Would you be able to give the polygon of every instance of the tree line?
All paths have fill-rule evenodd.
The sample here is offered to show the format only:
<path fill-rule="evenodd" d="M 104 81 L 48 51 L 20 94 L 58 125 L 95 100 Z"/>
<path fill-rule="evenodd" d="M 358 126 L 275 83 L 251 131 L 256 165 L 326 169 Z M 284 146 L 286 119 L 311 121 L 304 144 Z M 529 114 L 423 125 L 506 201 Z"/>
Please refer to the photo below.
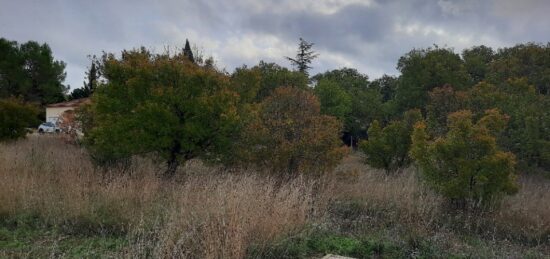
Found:
<path fill-rule="evenodd" d="M 212 58 L 205 59 L 190 49 L 188 41 L 181 52 L 156 54 L 144 48 L 123 51 L 119 57 L 109 52 L 93 59 L 83 88 L 73 91 L 73 98 L 91 95 L 92 103 L 80 110 L 79 118 L 86 133 L 84 142 L 97 164 L 110 164 L 127 159 L 133 155 L 151 155 L 164 161 L 166 177 L 175 174 L 179 165 L 190 159 L 198 158 L 231 166 L 264 168 L 287 177 L 301 173 L 319 173 L 331 170 L 350 149 L 345 146 L 358 147 L 366 156 L 366 163 L 391 173 L 413 164 L 418 167 L 426 181 L 434 188 L 458 204 L 481 204 L 516 189 L 515 179 L 518 170 L 550 172 L 550 46 L 530 43 L 494 50 L 485 46 L 472 47 L 459 54 L 449 48 L 433 47 L 413 50 L 398 59 L 399 76 L 386 75 L 374 80 L 352 68 L 341 68 L 309 76 L 312 61 L 317 57 L 312 44 L 301 38 L 296 57 L 286 57 L 296 69 L 292 70 L 276 64 L 262 61 L 251 67 L 243 65 L 230 73 L 217 68 Z M 19 97 L 24 102 L 33 101 L 32 94 L 22 94 L 28 88 L 26 83 L 13 84 L 11 66 L 0 64 L 0 92 L 3 98 Z M 21 47 L 15 43 L 4 40 L 3 57 Z M 51 64 L 64 64 L 49 58 Z M 59 87 L 61 97 L 67 90 Z"/>

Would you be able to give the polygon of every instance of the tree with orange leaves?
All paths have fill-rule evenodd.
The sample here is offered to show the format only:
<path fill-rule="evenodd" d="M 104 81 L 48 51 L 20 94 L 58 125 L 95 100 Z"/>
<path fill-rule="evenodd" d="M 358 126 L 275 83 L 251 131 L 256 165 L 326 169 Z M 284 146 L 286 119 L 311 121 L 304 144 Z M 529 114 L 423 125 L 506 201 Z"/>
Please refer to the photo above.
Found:
<path fill-rule="evenodd" d="M 276 88 L 273 94 L 258 105 L 255 112 L 255 118 L 245 128 L 243 135 L 243 141 L 240 152 L 245 161 L 252 163 L 263 168 L 267 168 L 282 174 L 291 175 L 298 173 L 321 173 L 334 168 L 346 152 L 347 148 L 343 147 L 339 138 L 342 127 L 342 123 L 334 117 L 320 114 L 320 104 L 317 98 L 310 91 L 289 87 Z"/>

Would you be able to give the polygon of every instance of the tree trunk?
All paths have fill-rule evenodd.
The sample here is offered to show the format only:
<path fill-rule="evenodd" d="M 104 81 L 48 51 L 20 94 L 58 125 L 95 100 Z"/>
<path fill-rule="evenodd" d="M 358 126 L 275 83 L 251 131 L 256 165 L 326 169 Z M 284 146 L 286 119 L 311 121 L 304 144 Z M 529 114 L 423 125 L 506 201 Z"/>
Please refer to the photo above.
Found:
<path fill-rule="evenodd" d="M 164 174 L 164 177 L 167 178 L 172 178 L 175 174 L 180 163 L 177 159 L 176 160 L 174 155 L 174 157 L 170 156 L 172 157 L 167 161 L 167 168 Z"/>
<path fill-rule="evenodd" d="M 164 174 L 165 179 L 166 178 L 170 178 L 174 176 L 180 164 L 178 157 L 181 153 L 181 146 L 179 142 L 175 142 L 172 147 L 170 151 L 169 159 L 167 161 L 167 168 Z"/>
<path fill-rule="evenodd" d="M 297 172 L 298 168 L 298 162 L 296 158 L 295 157 L 291 157 L 290 161 L 289 161 L 287 169 L 287 173 L 290 175 L 294 175 Z"/>

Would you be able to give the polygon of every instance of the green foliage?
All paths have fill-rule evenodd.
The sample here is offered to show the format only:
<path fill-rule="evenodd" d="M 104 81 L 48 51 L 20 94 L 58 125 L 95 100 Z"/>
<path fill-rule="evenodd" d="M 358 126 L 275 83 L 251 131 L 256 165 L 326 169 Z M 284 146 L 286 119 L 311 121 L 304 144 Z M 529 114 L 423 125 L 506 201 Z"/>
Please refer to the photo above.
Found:
<path fill-rule="evenodd" d="M 5 224 L 0 224 L 0 257 L 15 258 L 29 257 L 38 258 L 50 257 L 54 254 L 72 258 L 90 258 L 113 257 L 120 253 L 128 245 L 128 241 L 123 237 L 106 235 L 71 235 L 65 232 L 60 228 L 46 227 L 36 223 L 31 225 L 23 224 L 17 224 L 17 227 Z"/>
<path fill-rule="evenodd" d="M 38 123 L 37 118 L 38 110 L 34 107 L 30 105 L 22 103 L 21 101 L 14 99 L 0 99 L 0 141 L 13 140 L 26 137 L 27 132 L 26 128 L 35 126 Z"/>
<path fill-rule="evenodd" d="M 352 99 L 350 95 L 336 83 L 332 81 L 324 80 L 320 80 L 315 88 L 315 93 L 319 100 L 321 104 L 321 113 L 329 115 L 336 117 L 342 121 L 345 121 L 346 117 L 352 110 Z"/>
<path fill-rule="evenodd" d="M 516 78 L 526 78 L 529 85 L 534 85 L 537 93 L 546 95 L 550 95 L 550 44 L 544 45 L 530 43 L 528 44 L 519 44 L 513 47 L 500 49 L 495 56 L 495 60 L 490 65 L 490 71 L 486 78 L 492 83 L 497 84 L 505 82 L 509 79 Z"/>
<path fill-rule="evenodd" d="M 318 82 L 324 80 L 332 81 L 336 83 L 345 90 L 349 93 L 364 90 L 368 88 L 369 84 L 369 79 L 367 75 L 361 73 L 353 68 L 340 68 L 315 75 L 312 79 Z"/>
<path fill-rule="evenodd" d="M 398 83 L 398 78 L 393 76 L 385 75 L 383 75 L 383 76 L 371 82 L 369 86 L 371 88 L 377 89 L 382 95 L 382 100 L 383 102 L 387 102 L 394 99 L 396 94 Z"/>
<path fill-rule="evenodd" d="M 383 120 L 385 113 L 385 109 L 383 106 L 383 97 L 379 87 L 369 87 L 368 76 L 360 73 L 355 69 L 349 68 L 344 68 L 330 71 L 314 76 L 313 79 L 322 88 L 329 88 L 322 84 L 331 84 L 330 88 L 339 92 L 344 91 L 351 100 L 350 109 L 344 108 L 348 105 L 343 93 L 337 94 L 338 102 L 331 100 L 327 89 L 315 90 L 320 99 L 323 112 L 327 114 L 335 115 L 335 113 L 328 113 L 328 107 L 338 106 L 339 113 L 337 117 L 341 118 L 344 123 L 344 138 L 346 143 L 357 143 L 359 139 L 366 138 L 366 133 L 368 125 L 374 120 Z M 346 113 L 341 111 L 349 111 Z"/>
<path fill-rule="evenodd" d="M 465 67 L 471 78 L 473 83 L 477 83 L 483 80 L 485 80 L 490 68 L 490 64 L 494 59 L 495 54 L 493 50 L 489 47 L 483 45 L 465 49 L 462 53 L 462 59 L 463 57 Z"/>
<path fill-rule="evenodd" d="M 467 92 L 466 101 L 467 107 L 473 111 L 480 117 L 485 109 L 497 108 L 511 117 L 508 127 L 502 133 L 498 135 L 498 142 L 501 147 L 514 153 L 522 164 L 542 168 L 546 170 L 550 170 L 550 155 L 549 151 L 550 135 L 550 96 L 537 94 L 535 88 L 529 84 L 527 79 L 511 79 L 496 86 L 485 82 L 480 83 Z"/>
<path fill-rule="evenodd" d="M 192 51 L 188 40 L 186 39 L 185 45 L 183 51 L 183 55 L 187 57 L 192 63 L 195 63 L 195 59 Z"/>
<path fill-rule="evenodd" d="M 409 164 L 410 163 L 409 152 L 409 148 L 411 144 L 411 140 L 410 138 L 414 124 L 422 119 L 421 114 L 419 110 L 411 110 L 406 112 L 402 121 L 393 121 L 384 128 L 381 127 L 379 121 L 374 121 L 369 128 L 368 132 L 369 138 L 367 140 L 360 142 L 360 149 L 366 154 L 367 158 L 366 162 L 373 167 L 385 169 L 387 173 L 392 172 Z"/>
<path fill-rule="evenodd" d="M 256 101 L 259 93 L 262 87 L 262 73 L 258 67 L 255 67 L 251 69 L 245 66 L 243 66 L 235 69 L 235 70 L 231 76 L 231 86 L 233 90 L 239 94 L 240 99 L 239 99 L 241 103 L 252 103 Z"/>
<path fill-rule="evenodd" d="M 166 175 L 172 175 L 180 163 L 198 156 L 206 157 L 223 151 L 228 145 L 236 124 L 237 118 L 236 104 L 238 100 L 237 94 L 229 89 L 229 79 L 224 75 L 212 69 L 199 66 L 191 62 L 182 53 L 171 56 L 167 54 L 154 55 L 143 48 L 141 50 L 123 51 L 120 60 L 111 54 L 103 58 L 102 71 L 107 83 L 98 87 L 93 97 L 92 105 L 88 110 L 92 116 L 85 124 L 93 126 L 86 136 L 86 141 L 95 157 L 108 160 L 125 158 L 134 155 L 154 153 L 165 159 L 167 166 Z"/>
<path fill-rule="evenodd" d="M 515 165 L 515 158 L 513 154 L 499 150 L 496 144 L 496 134 L 505 127 L 508 118 L 497 110 L 488 110 L 483 117 L 474 124 L 472 112 L 464 110 L 449 114 L 448 125 L 449 130 L 445 136 L 430 142 L 424 121 L 415 125 L 412 140 L 411 154 L 423 175 L 424 180 L 435 190 L 441 193 L 450 200 L 453 204 L 462 208 L 476 208 L 489 203 L 502 194 L 512 194 L 517 191 Z"/>
<path fill-rule="evenodd" d="M 91 57 L 91 65 L 86 73 L 87 83 L 85 80 L 83 87 L 74 89 L 69 96 L 68 96 L 70 100 L 84 98 L 88 97 L 92 94 L 99 83 L 99 79 L 101 75 L 100 68 L 101 64 L 99 58 L 98 60 L 95 55 Z"/>
<path fill-rule="evenodd" d="M 317 99 L 310 91 L 289 87 L 276 88 L 272 95 L 259 104 L 253 118 L 244 129 L 241 134 L 241 140 L 240 147 L 235 149 L 243 162 L 254 164 L 259 167 L 272 169 L 273 172 L 289 175 L 294 175 L 298 173 L 322 173 L 333 169 L 345 154 L 346 149 L 342 147 L 339 138 L 341 130 L 341 123 L 334 117 L 320 114 L 320 105 Z"/>
<path fill-rule="evenodd" d="M 236 69 L 232 76 L 233 87 L 241 96 L 242 102 L 260 102 L 272 94 L 275 89 L 279 87 L 288 86 L 304 89 L 308 89 L 308 78 L 302 73 L 289 70 L 274 63 L 267 63 L 261 60 L 259 64 L 251 68 L 244 66 Z"/>
<path fill-rule="evenodd" d="M 461 90 L 467 88 L 470 84 L 471 80 L 462 60 L 459 55 L 454 53 L 452 49 L 440 48 L 436 46 L 435 48 L 413 50 L 406 55 L 400 58 L 397 67 L 402 74 L 399 80 L 396 96 L 396 100 L 400 111 L 405 111 L 414 108 L 424 109 L 428 100 L 428 92 L 436 87 L 440 87 L 446 84 L 453 85 L 456 89 Z"/>
<path fill-rule="evenodd" d="M 266 248 L 260 249 L 252 247 L 249 254 L 249 258 L 310 258 L 321 257 L 328 254 L 358 258 L 373 258 L 371 257 L 394 258 L 405 255 L 405 251 L 398 246 L 387 241 L 382 241 L 375 238 L 360 238 L 351 236 L 339 235 L 333 233 L 321 231 L 313 231 L 310 233 L 304 233 L 295 237 L 285 239 Z"/>
<path fill-rule="evenodd" d="M 41 45 L 36 42 L 32 41 L 22 44 L 2 38 L 0 38 L 0 98 L 17 97 L 23 98 L 25 102 L 34 102 L 42 104 L 52 103 L 64 100 L 64 95 L 67 89 L 62 83 L 65 78 L 65 65 L 62 61 L 54 61 L 50 47 L 46 44 Z"/>
<path fill-rule="evenodd" d="M 448 131 L 447 126 L 447 118 L 448 114 L 464 108 L 465 102 L 465 92 L 456 92 L 452 86 L 448 85 L 443 85 L 445 86 L 434 88 L 429 94 L 429 101 L 426 107 L 427 126 L 431 134 L 435 136 L 443 136 Z"/>

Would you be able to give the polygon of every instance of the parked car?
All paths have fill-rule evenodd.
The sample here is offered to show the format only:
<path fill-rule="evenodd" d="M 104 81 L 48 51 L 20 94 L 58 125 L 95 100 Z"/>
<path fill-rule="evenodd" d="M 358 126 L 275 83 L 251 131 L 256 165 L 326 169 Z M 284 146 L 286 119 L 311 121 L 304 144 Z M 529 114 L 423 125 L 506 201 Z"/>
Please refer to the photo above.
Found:
<path fill-rule="evenodd" d="M 44 122 L 46 123 L 42 123 L 38 128 L 38 132 L 41 133 L 57 133 L 61 132 L 61 130 L 57 125 L 52 122 Z"/>

